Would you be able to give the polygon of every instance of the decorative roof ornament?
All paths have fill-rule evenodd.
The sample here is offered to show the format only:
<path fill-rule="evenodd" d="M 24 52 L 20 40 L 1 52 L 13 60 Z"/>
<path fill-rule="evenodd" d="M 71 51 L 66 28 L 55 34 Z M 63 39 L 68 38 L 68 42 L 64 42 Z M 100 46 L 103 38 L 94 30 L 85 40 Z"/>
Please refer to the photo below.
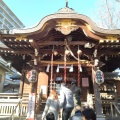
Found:
<path fill-rule="evenodd" d="M 76 22 L 69 19 L 65 19 L 67 20 L 58 21 L 58 25 L 57 23 L 56 27 L 57 25 L 56 30 L 61 32 L 62 34 L 67 35 L 71 33 L 73 31 L 77 30 L 79 27 L 75 24 Z"/>
<path fill-rule="evenodd" d="M 66 7 L 68 7 L 68 0 L 66 0 Z"/>
<path fill-rule="evenodd" d="M 57 13 L 65 14 L 68 13 L 72 14 L 76 14 L 77 12 L 74 11 L 74 9 L 68 7 L 68 0 L 66 0 L 66 6 L 65 7 L 60 9 Z"/>
<path fill-rule="evenodd" d="M 25 35 L 21 36 L 16 37 L 16 40 L 26 40 L 27 39 Z"/>
<path fill-rule="evenodd" d="M 72 14 L 76 14 L 77 12 L 74 11 L 74 9 L 67 7 L 65 7 L 61 9 L 56 13 L 59 13 L 64 14 L 68 13 Z"/>

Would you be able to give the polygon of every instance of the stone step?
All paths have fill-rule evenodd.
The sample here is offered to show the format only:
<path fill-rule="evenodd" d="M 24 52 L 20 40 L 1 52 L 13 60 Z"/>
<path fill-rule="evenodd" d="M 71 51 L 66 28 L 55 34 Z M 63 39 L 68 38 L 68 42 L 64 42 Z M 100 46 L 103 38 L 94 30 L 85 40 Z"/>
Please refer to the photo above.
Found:
<path fill-rule="evenodd" d="M 40 112 L 43 112 L 46 104 L 46 102 L 42 102 L 40 105 Z"/>
<path fill-rule="evenodd" d="M 1 117 L 0 115 L 0 120 L 7 120 L 11 117 L 7 116 L 8 117 L 4 116 Z M 26 117 L 21 117 L 21 119 L 18 117 L 14 117 L 14 120 L 26 120 Z M 41 120 L 42 116 L 42 114 L 38 114 L 36 118 L 36 120 Z M 12 119 L 13 118 L 9 119 L 12 120 Z"/>
<path fill-rule="evenodd" d="M 7 120 L 11 117 L 8 116 L 0 116 L 0 120 Z M 14 117 L 14 120 L 26 120 L 26 117 L 21 117 L 21 119 L 18 117 Z M 9 119 L 12 120 L 12 119 L 13 118 Z"/>
<path fill-rule="evenodd" d="M 120 120 L 120 117 L 109 117 L 107 118 L 105 119 L 107 120 Z"/>
<path fill-rule="evenodd" d="M 37 115 L 37 120 L 41 120 L 42 116 L 42 113 Z"/>

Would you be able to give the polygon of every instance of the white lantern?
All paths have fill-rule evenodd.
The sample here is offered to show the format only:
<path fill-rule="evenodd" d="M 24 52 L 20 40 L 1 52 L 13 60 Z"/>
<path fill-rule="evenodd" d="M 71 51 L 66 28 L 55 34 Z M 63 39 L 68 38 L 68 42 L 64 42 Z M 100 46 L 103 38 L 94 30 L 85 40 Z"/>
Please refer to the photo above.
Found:
<path fill-rule="evenodd" d="M 98 84 L 102 84 L 104 81 L 104 75 L 102 71 L 101 70 L 97 70 L 95 73 L 95 82 Z"/>
<path fill-rule="evenodd" d="M 34 70 L 30 70 L 27 74 L 26 77 L 30 83 L 33 83 L 37 81 L 37 74 L 36 70 L 32 69 Z"/>

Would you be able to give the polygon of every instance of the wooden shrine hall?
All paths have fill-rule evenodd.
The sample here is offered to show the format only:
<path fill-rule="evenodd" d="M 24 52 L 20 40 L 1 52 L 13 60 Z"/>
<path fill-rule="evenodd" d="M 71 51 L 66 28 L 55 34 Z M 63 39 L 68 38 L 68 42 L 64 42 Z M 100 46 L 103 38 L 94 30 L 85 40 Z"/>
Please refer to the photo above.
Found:
<path fill-rule="evenodd" d="M 112 30 L 99 28 L 91 19 L 84 15 L 76 13 L 74 10 L 68 7 L 66 7 L 61 9 L 57 12 L 53 14 L 47 16 L 42 19 L 39 24 L 31 28 L 22 29 L 4 30 L 6 29 L 0 30 L 0 39 L 3 44 L 7 46 L 6 48 L 0 48 L 0 53 L 1 57 L 10 62 L 12 66 L 22 73 L 20 88 L 20 94 L 28 93 L 33 92 L 39 94 L 42 90 L 42 98 L 46 99 L 49 94 L 50 89 L 57 89 L 59 94 L 60 84 L 63 81 L 67 82 L 69 86 L 72 80 L 76 80 L 78 84 L 82 89 L 82 93 L 80 97 L 82 102 L 85 102 L 91 104 L 96 109 L 96 113 L 99 118 L 109 113 L 110 103 L 119 103 L 118 99 L 120 94 L 120 79 L 118 73 L 114 72 L 120 65 L 120 30 Z M 29 71 L 33 70 L 33 69 L 37 71 L 36 82 L 32 83 L 29 82 L 26 76 L 28 75 Z M 104 80 L 99 83 L 95 80 L 95 76 L 94 72 L 98 70 L 102 71 L 104 75 Z M 92 103 L 89 102 L 92 100 Z"/>

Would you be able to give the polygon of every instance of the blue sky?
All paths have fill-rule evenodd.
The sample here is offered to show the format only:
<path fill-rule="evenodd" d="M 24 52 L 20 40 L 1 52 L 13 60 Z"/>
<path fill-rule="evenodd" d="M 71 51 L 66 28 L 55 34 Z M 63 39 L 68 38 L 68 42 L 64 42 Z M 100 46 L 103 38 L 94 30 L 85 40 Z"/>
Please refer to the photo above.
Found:
<path fill-rule="evenodd" d="M 56 12 L 61 8 L 65 7 L 65 4 L 66 0 L 3 0 L 5 3 L 13 12 L 23 23 L 27 28 L 30 27 L 34 26 L 44 17 L 50 14 L 52 14 Z M 97 0 L 68 0 L 69 4 L 68 6 L 71 8 L 72 8 L 77 12 L 81 14 L 87 15 L 88 16 L 92 19 L 94 16 L 94 12 L 93 12 L 96 7 L 96 4 Z"/>

